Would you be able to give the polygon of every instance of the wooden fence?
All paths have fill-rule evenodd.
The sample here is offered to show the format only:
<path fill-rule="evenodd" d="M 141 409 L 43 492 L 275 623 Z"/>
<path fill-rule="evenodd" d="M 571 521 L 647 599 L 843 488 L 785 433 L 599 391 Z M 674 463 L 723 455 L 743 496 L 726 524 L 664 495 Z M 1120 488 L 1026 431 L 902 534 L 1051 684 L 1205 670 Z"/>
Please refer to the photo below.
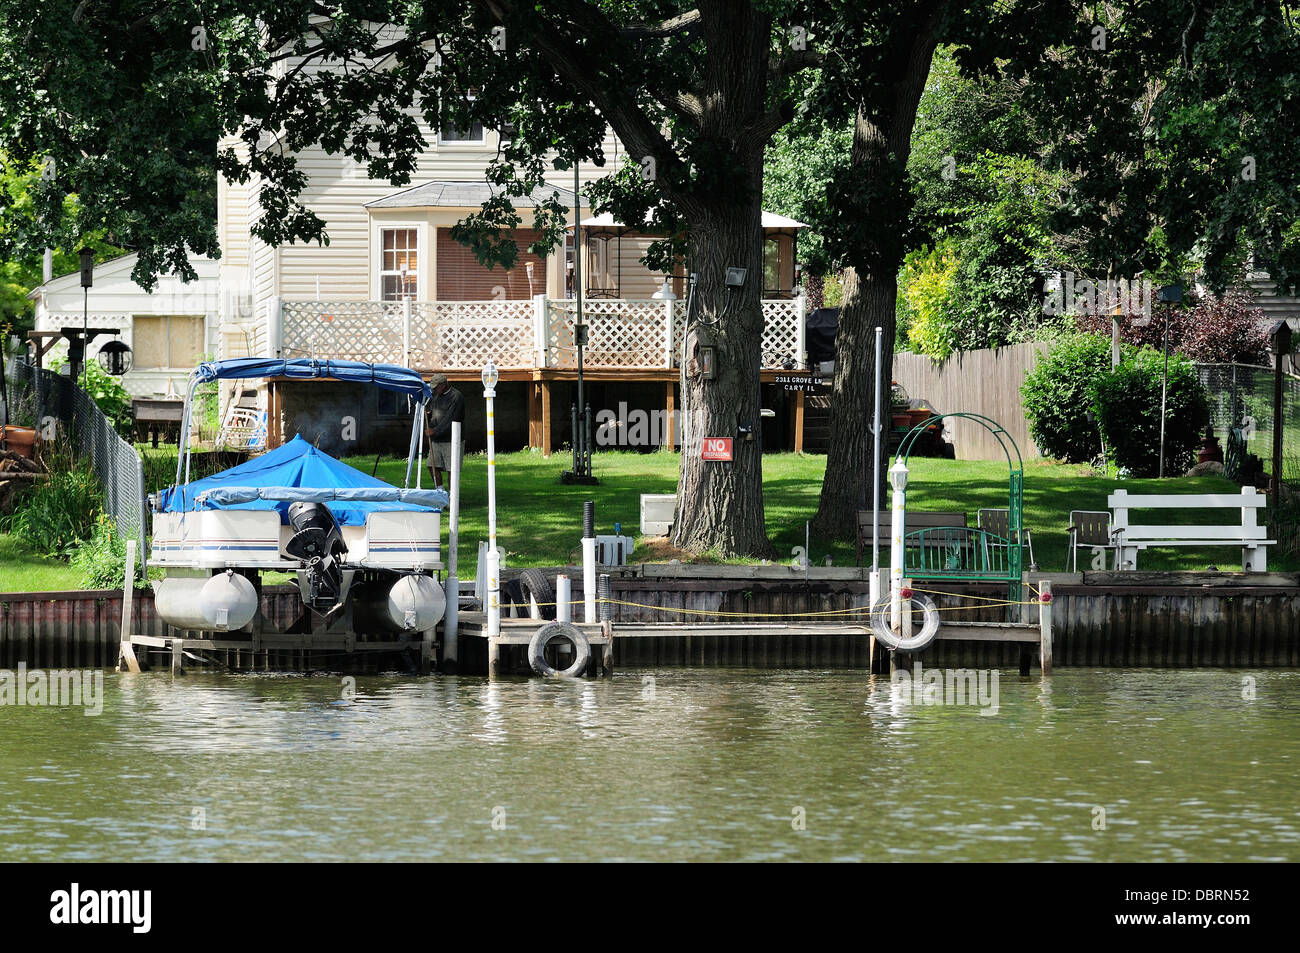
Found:
<path fill-rule="evenodd" d="M 941 413 L 966 412 L 981 414 L 1001 424 L 1014 440 L 1025 458 L 1042 456 L 1031 437 L 1021 403 L 1020 386 L 1050 347 L 1045 341 L 956 353 L 942 363 L 919 354 L 897 353 L 894 359 L 893 378 L 914 398 L 924 398 Z M 957 459 L 1003 459 L 1001 447 L 991 434 L 972 421 L 957 419 L 945 422 L 953 437 Z"/>

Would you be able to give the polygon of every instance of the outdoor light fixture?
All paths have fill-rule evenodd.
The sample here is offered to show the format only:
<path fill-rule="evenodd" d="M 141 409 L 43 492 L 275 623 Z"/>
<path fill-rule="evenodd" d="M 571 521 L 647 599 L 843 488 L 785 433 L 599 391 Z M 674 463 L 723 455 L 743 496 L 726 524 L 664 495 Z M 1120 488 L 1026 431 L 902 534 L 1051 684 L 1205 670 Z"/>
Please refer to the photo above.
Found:
<path fill-rule="evenodd" d="M 124 342 L 120 340 L 110 340 L 100 348 L 97 359 L 100 365 L 107 374 L 114 376 L 121 376 L 132 369 L 133 362 L 131 348 Z"/>
<path fill-rule="evenodd" d="M 696 336 L 696 344 L 698 356 L 698 362 L 701 378 L 705 380 L 716 380 L 717 352 L 716 344 L 711 335 L 703 330 L 699 330 Z"/>
<path fill-rule="evenodd" d="M 1181 303 L 1183 296 L 1183 289 L 1181 284 L 1173 284 L 1160 288 L 1157 294 L 1157 301 L 1168 303 Z"/>
<path fill-rule="evenodd" d="M 488 396 L 495 396 L 495 388 L 499 380 L 499 374 L 496 366 L 494 362 L 490 360 L 482 369 L 481 378 L 485 391 Z"/>
<path fill-rule="evenodd" d="M 908 482 L 908 467 L 901 461 L 897 461 L 888 471 L 889 480 L 893 489 L 900 492 L 905 490 Z"/>
<path fill-rule="evenodd" d="M 676 300 L 676 296 L 671 288 L 670 280 L 665 277 L 661 286 L 651 297 L 656 300 Z"/>
<path fill-rule="evenodd" d="M 84 247 L 77 252 L 80 260 L 81 284 L 82 288 L 89 288 L 93 286 L 93 280 L 94 250 L 88 247 Z"/>
<path fill-rule="evenodd" d="M 83 380 L 83 391 L 85 388 L 85 363 L 88 357 L 89 340 L 88 323 L 88 291 L 93 284 L 94 250 L 87 246 L 83 246 L 78 252 L 80 263 L 80 276 L 83 289 L 83 330 L 82 334 L 80 356 Z"/>
<path fill-rule="evenodd" d="M 733 288 L 740 288 L 745 284 L 747 276 L 747 269 L 742 267 L 733 267 L 726 268 L 725 279 L 725 286 L 730 289 Z"/>
<path fill-rule="evenodd" d="M 794 265 L 794 286 L 792 290 L 796 295 L 800 292 L 803 267 L 804 267 L 802 263 L 796 262 Z"/>

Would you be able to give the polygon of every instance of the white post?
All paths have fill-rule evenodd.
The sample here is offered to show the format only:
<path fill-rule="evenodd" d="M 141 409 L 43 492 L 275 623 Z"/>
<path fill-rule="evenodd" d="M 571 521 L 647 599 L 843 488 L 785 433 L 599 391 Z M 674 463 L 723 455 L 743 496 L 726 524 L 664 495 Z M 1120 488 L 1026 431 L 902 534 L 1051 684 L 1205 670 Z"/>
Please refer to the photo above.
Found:
<path fill-rule="evenodd" d="M 596 578 L 597 574 L 596 541 L 594 537 L 584 537 L 582 541 L 584 585 L 584 618 L 587 623 L 598 623 L 596 603 Z"/>
<path fill-rule="evenodd" d="M 119 669 L 137 673 L 141 670 L 131 642 L 132 607 L 134 588 L 136 545 L 136 539 L 126 540 L 126 554 L 124 580 L 122 618 L 120 630 L 120 646 Z"/>
<path fill-rule="evenodd" d="M 891 612 L 890 617 L 891 630 L 898 631 L 901 624 L 903 571 L 903 538 L 905 518 L 905 494 L 908 472 L 906 465 L 899 459 L 890 470 L 890 480 L 893 487 L 892 506 L 890 581 Z"/>
<path fill-rule="evenodd" d="M 878 577 L 879 564 L 878 553 L 879 549 L 880 483 L 879 478 L 882 394 L 882 342 L 883 328 L 877 325 L 875 337 L 875 397 L 873 433 L 873 461 L 871 469 L 873 484 L 873 541 L 872 572 Z"/>
<path fill-rule="evenodd" d="M 664 368 L 672 369 L 673 363 L 674 322 L 676 299 L 668 299 L 663 302 L 664 310 L 665 339 L 664 348 Z"/>
<path fill-rule="evenodd" d="M 1043 676 L 1052 674 L 1053 654 L 1052 611 L 1052 591 L 1051 582 L 1046 580 L 1040 580 L 1039 586 L 1040 634 L 1040 665 Z"/>
<path fill-rule="evenodd" d="M 533 300 L 534 306 L 533 320 L 534 328 L 534 344 L 536 351 L 536 368 L 543 368 L 547 367 L 547 319 L 548 301 L 546 293 L 541 293 L 534 296 Z"/>
<path fill-rule="evenodd" d="M 568 623 L 572 618 L 571 595 L 571 578 L 565 574 L 559 574 L 556 580 L 556 617 L 558 621 Z"/>
<path fill-rule="evenodd" d="M 488 592 L 487 614 L 488 636 L 494 639 L 500 632 L 500 555 L 497 544 L 496 525 L 496 511 L 494 409 L 495 387 L 498 378 L 495 364 L 490 361 L 483 371 L 483 380 L 485 388 L 488 479 L 488 504 L 489 534 L 487 558 Z"/>
<path fill-rule="evenodd" d="M 403 327 L 402 331 L 403 361 L 403 366 L 410 367 L 411 336 L 411 322 L 412 314 L 410 296 L 403 293 L 402 306 Z"/>
<path fill-rule="evenodd" d="M 458 547 L 460 482 L 461 456 L 459 452 L 462 423 L 452 422 L 451 437 L 453 452 L 450 474 L 447 574 L 446 581 L 446 606 L 443 629 L 443 653 L 444 667 L 452 671 L 458 661 L 458 612 L 459 602 Z"/>
<path fill-rule="evenodd" d="M 273 296 L 268 300 L 267 311 L 267 325 L 268 357 L 279 358 L 283 356 L 283 318 L 280 296 Z"/>

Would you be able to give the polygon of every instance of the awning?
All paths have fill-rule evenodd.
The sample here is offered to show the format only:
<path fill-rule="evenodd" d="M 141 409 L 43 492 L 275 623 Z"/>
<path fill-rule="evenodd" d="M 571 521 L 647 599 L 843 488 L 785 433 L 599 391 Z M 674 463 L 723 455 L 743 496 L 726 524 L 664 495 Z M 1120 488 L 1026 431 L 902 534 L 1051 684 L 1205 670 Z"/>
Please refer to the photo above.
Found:
<path fill-rule="evenodd" d="M 429 208 L 434 207 L 477 208 L 503 191 L 500 187 L 484 181 L 467 181 L 435 180 L 411 187 L 368 203 L 365 207 L 374 209 L 395 208 Z M 512 197 L 511 202 L 517 208 L 534 207 L 551 198 L 553 193 L 557 193 L 559 201 L 567 208 L 572 208 L 574 195 L 572 190 L 556 185 L 547 184 L 534 190 L 531 195 Z"/>
<path fill-rule="evenodd" d="M 194 374 L 199 382 L 209 382 L 221 379 L 233 379 L 283 377 L 294 379 L 331 379 L 348 382 L 369 383 L 381 388 L 403 393 L 422 401 L 428 401 L 432 395 L 432 390 L 416 371 L 399 365 L 379 364 L 337 360 L 302 358 L 284 360 L 263 358 L 240 358 L 231 360 L 200 363 Z"/>

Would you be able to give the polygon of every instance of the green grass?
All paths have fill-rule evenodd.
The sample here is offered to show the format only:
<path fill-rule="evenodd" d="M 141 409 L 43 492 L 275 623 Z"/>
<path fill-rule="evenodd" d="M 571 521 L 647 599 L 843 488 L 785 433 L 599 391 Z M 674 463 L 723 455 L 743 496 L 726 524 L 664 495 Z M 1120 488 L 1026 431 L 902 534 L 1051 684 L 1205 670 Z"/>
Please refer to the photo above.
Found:
<path fill-rule="evenodd" d="M 34 552 L 19 538 L 9 535 L 0 534 L 0 592 L 28 592 L 79 589 L 80 585 L 79 574 L 65 561 L 40 555 Z"/>
<path fill-rule="evenodd" d="M 557 565 L 577 561 L 583 500 L 595 500 L 598 533 L 613 533 L 613 523 L 621 522 L 624 534 L 638 536 L 640 493 L 674 493 L 679 465 L 678 454 L 613 452 L 596 454 L 593 467 L 601 485 L 594 487 L 560 485 L 558 476 L 571 465 L 568 455 L 558 454 L 547 460 L 536 453 L 522 452 L 498 456 L 498 535 L 509 567 Z M 1036 560 L 1045 571 L 1061 571 L 1065 561 L 1069 512 L 1074 509 L 1107 510 L 1107 496 L 1120 486 L 1134 493 L 1237 493 L 1237 485 L 1220 477 L 1124 480 L 1089 475 L 1086 467 L 1034 461 L 1025 465 L 1025 523 L 1032 531 Z M 1007 506 L 1006 464 L 912 458 L 908 505 L 917 509 L 966 511 L 973 526 L 978 508 Z M 826 457 L 791 453 L 764 455 L 764 493 L 768 529 L 779 556 L 788 560 L 792 547 L 804 544 L 804 524 L 815 513 Z M 462 563 L 472 567 L 477 540 L 487 537 L 486 457 L 481 453 L 465 457 L 461 514 Z M 1182 551 L 1152 550 L 1142 553 L 1140 569 L 1202 570 L 1213 564 L 1223 570 L 1240 569 L 1240 549 L 1195 546 Z M 854 564 L 852 531 L 844 541 L 813 540 L 811 558 L 818 565 L 829 552 L 835 565 Z M 1237 519 L 1236 511 L 1187 511 L 1153 518 L 1205 523 Z M 404 479 L 405 459 L 380 460 L 376 476 L 399 486 Z M 1300 569 L 1300 559 L 1286 561 L 1270 552 L 1270 569 Z M 348 457 L 347 463 L 370 474 L 375 457 Z M 640 539 L 632 561 L 649 558 Z"/>

